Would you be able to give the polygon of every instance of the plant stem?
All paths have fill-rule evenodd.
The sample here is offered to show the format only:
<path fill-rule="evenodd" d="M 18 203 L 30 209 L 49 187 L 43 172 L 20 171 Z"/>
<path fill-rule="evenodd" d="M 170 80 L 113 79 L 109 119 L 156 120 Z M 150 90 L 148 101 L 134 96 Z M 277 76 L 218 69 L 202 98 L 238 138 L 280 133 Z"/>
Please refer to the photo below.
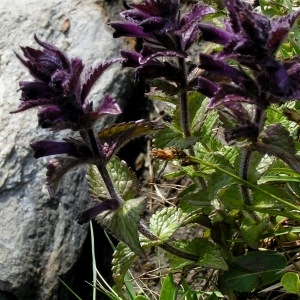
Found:
<path fill-rule="evenodd" d="M 160 247 L 166 251 L 178 257 L 193 261 L 196 261 L 200 258 L 196 255 L 190 254 L 177 249 L 166 243 L 163 243 L 158 246 Z M 150 231 L 144 224 L 140 222 L 138 226 L 138 228 L 139 232 L 152 241 L 159 241 L 159 238 Z"/>
<path fill-rule="evenodd" d="M 242 155 L 242 159 L 240 172 L 240 176 L 243 180 L 248 181 L 248 177 L 249 167 L 251 161 L 252 151 L 249 149 L 244 149 Z M 259 108 L 256 108 L 254 118 L 254 124 L 257 126 L 258 130 L 258 136 L 261 131 L 264 125 L 265 119 L 265 111 Z M 252 205 L 249 189 L 246 185 L 241 185 L 241 191 L 244 203 L 247 207 Z M 261 221 L 259 217 L 255 212 L 251 211 L 247 211 L 256 222 L 257 224 Z"/>
<path fill-rule="evenodd" d="M 97 141 L 95 137 L 94 132 L 91 128 L 86 132 L 81 132 L 81 135 L 85 141 L 87 141 L 91 148 L 95 156 L 99 157 L 100 162 L 101 163 L 97 164 L 97 169 L 98 169 L 107 189 L 109 194 L 112 199 L 116 199 L 118 202 L 120 206 L 124 204 L 124 200 L 119 196 L 117 191 L 113 183 L 106 167 L 106 165 L 103 151 L 102 147 Z"/>
<path fill-rule="evenodd" d="M 179 67 L 180 67 L 183 73 L 182 80 L 180 88 L 181 88 L 180 96 L 180 100 L 181 124 L 183 130 L 184 136 L 185 137 L 190 137 L 191 135 L 189 124 L 188 103 L 186 87 L 187 89 L 187 68 L 185 58 L 178 58 L 179 63 Z"/>
<path fill-rule="evenodd" d="M 188 84 L 187 79 L 187 67 L 186 63 L 185 58 L 178 58 L 179 66 L 181 68 L 183 75 L 182 81 L 180 86 L 181 90 L 180 95 L 180 105 L 181 121 L 181 125 L 184 135 L 184 137 L 190 137 L 191 135 L 189 124 L 188 100 L 187 89 Z M 207 188 L 205 180 L 203 178 L 199 177 L 200 178 L 195 180 L 199 180 L 199 183 L 204 189 Z M 189 155 L 194 156 L 196 155 L 192 146 L 188 148 L 189 154 Z M 194 168 L 196 168 L 195 165 Z"/>

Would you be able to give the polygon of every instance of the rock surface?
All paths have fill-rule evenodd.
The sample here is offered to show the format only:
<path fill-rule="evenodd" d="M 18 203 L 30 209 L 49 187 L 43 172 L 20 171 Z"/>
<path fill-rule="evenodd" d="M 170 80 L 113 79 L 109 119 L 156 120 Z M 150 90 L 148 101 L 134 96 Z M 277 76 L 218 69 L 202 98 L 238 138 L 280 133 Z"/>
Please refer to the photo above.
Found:
<path fill-rule="evenodd" d="M 58 276 L 62 276 L 70 270 L 78 258 L 89 227 L 78 225 L 74 220 L 77 214 L 92 204 L 87 194 L 84 172 L 81 168 L 66 175 L 62 187 L 54 199 L 50 199 L 45 184 L 46 160 L 35 160 L 29 147 L 31 141 L 53 137 L 57 140 L 71 135 L 67 132 L 52 134 L 37 127 L 37 118 L 34 110 L 12 115 L 8 113 L 17 107 L 20 96 L 18 91 L 18 80 L 30 80 L 28 73 L 16 58 L 13 51 L 20 52 L 19 45 L 37 47 L 32 36 L 36 34 L 44 41 L 50 42 L 66 52 L 69 57 L 81 57 L 86 66 L 93 65 L 108 57 L 118 56 L 121 41 L 112 39 L 111 32 L 107 24 L 110 15 L 115 14 L 119 5 L 118 1 L 71 0 L 0 0 L 0 105 L 1 109 L 0 138 L 0 299 L 45 299 L 60 299 L 57 293 L 59 283 Z M 95 102 L 100 99 L 103 92 L 108 90 L 114 93 L 118 99 L 127 92 L 126 83 L 128 76 L 117 67 L 106 73 L 93 93 Z"/>

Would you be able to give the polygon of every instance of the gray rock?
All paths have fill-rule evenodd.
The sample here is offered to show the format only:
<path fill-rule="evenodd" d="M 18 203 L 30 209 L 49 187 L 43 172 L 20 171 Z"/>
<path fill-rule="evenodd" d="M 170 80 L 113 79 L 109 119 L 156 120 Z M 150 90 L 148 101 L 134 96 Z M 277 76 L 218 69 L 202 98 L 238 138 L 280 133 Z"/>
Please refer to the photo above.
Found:
<path fill-rule="evenodd" d="M 92 205 L 87 193 L 85 177 L 82 169 L 75 170 L 67 175 L 56 197 L 50 199 L 45 185 L 46 159 L 35 160 L 29 147 L 30 141 L 54 137 L 58 140 L 71 135 L 65 131 L 58 134 L 52 134 L 37 127 L 37 118 L 34 110 L 12 115 L 8 113 L 17 107 L 20 95 L 18 91 L 18 80 L 31 80 L 27 72 L 14 55 L 13 51 L 20 52 L 19 45 L 37 47 L 32 36 L 36 33 L 42 40 L 52 43 L 66 52 L 69 57 L 80 57 L 86 65 L 94 65 L 105 58 L 117 56 L 120 48 L 119 40 L 112 39 L 110 28 L 106 25 L 110 14 L 117 12 L 118 1 L 103 2 L 94 0 L 0 0 L 0 105 L 1 109 L 0 140 L 0 299 L 58 299 L 57 290 L 59 283 L 58 277 L 67 273 L 77 260 L 87 233 L 87 226 L 80 226 L 74 220 L 78 213 Z M 95 102 L 101 99 L 101 94 L 105 91 L 113 92 L 118 99 L 127 92 L 127 75 L 117 67 L 106 73 L 93 93 L 93 98 Z"/>

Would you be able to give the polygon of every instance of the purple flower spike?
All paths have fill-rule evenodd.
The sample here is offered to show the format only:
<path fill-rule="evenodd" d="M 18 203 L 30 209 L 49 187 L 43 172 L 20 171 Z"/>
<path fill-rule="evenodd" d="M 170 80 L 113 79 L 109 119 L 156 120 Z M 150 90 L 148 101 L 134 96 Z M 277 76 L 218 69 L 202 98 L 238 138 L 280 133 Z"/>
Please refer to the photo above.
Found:
<path fill-rule="evenodd" d="M 32 82 L 24 81 L 20 81 L 20 89 L 22 92 L 20 105 L 13 113 L 22 111 L 39 106 L 38 117 L 40 126 L 44 128 L 49 128 L 53 130 L 71 129 L 75 131 L 91 128 L 96 120 L 101 116 L 105 114 L 119 114 L 121 111 L 117 103 L 107 96 L 104 97 L 104 102 L 97 111 L 93 111 L 93 105 L 87 99 L 89 93 L 96 82 L 99 78 L 112 64 L 122 61 L 122 59 L 117 59 L 109 60 L 99 65 L 95 68 L 90 68 L 84 79 L 81 78 L 84 67 L 81 60 L 77 58 L 69 60 L 65 54 L 55 47 L 40 40 L 35 36 L 35 40 L 44 50 L 37 50 L 30 47 L 21 47 L 23 52 L 24 58 L 17 54 L 16 55 L 25 67 L 27 67 L 34 78 Z"/>
<path fill-rule="evenodd" d="M 202 4 L 197 4 L 182 18 L 180 18 L 181 14 L 180 12 L 178 0 L 172 0 L 168 1 L 162 0 L 145 0 L 140 3 L 129 3 L 128 5 L 129 9 L 120 14 L 126 21 L 117 21 L 108 23 L 115 29 L 114 37 L 128 36 L 145 39 L 152 45 L 159 45 L 167 50 L 176 51 L 181 55 L 184 51 L 188 50 L 199 34 L 199 29 L 197 25 L 202 17 L 208 14 L 215 12 L 213 8 Z M 161 56 L 164 56 L 163 52 Z"/>
<path fill-rule="evenodd" d="M 282 17 L 270 18 L 253 10 L 250 4 L 240 0 L 224 0 L 224 4 L 228 11 L 229 20 L 225 22 L 225 29 L 220 29 L 208 24 L 199 24 L 199 27 L 205 40 L 211 41 L 224 46 L 223 53 L 226 56 L 238 58 L 242 62 L 253 67 L 259 60 L 262 64 L 267 59 L 274 55 L 288 34 L 297 18 L 300 18 L 300 10 L 297 11 Z"/>

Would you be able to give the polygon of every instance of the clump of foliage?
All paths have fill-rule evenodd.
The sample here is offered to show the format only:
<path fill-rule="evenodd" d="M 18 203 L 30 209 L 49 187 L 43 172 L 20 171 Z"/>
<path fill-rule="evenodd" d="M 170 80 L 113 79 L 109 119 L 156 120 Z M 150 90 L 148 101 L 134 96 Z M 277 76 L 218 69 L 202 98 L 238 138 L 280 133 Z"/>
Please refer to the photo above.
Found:
<path fill-rule="evenodd" d="M 24 57 L 16 54 L 24 66 L 28 68 L 35 81 L 20 81 L 21 103 L 16 112 L 39 106 L 38 114 L 39 126 L 56 131 L 70 129 L 79 133 L 78 139 L 67 138 L 63 141 L 36 141 L 31 144 L 35 157 L 63 154 L 68 155 L 52 158 L 48 166 L 47 179 L 50 195 L 54 194 L 62 177 L 72 168 L 80 164 L 89 164 L 87 175 L 91 197 L 97 204 L 77 216 L 77 223 L 82 224 L 94 219 L 120 241 L 114 253 L 113 273 L 117 290 L 121 296 L 126 272 L 139 257 L 147 255 L 147 250 L 154 247 L 162 248 L 169 263 L 169 273 L 162 284 L 161 299 L 175 299 L 176 295 L 190 299 L 226 297 L 230 299 L 253 298 L 268 292 L 266 288 L 282 279 L 282 284 L 288 292 L 300 294 L 297 262 L 282 248 L 283 237 L 292 241 L 299 239 L 299 199 L 300 166 L 298 125 L 300 115 L 298 111 L 300 96 L 300 41 L 297 29 L 289 36 L 293 26 L 300 15 L 300 11 L 282 1 L 270 7 L 263 1 L 255 8 L 241 0 L 226 0 L 208 5 L 198 2 L 182 9 L 178 0 L 145 0 L 139 3 L 126 3 L 126 9 L 121 14 L 123 20 L 110 22 L 115 37 L 134 37 L 141 41 L 141 51 L 121 51 L 121 58 L 106 61 L 82 75 L 84 67 L 80 58 L 70 59 L 58 49 L 34 37 L 43 50 L 26 47 L 22 49 Z M 167 103 L 170 119 L 162 123 L 141 120 L 113 125 L 96 133 L 93 126 L 104 114 L 120 114 L 121 110 L 115 99 L 106 93 L 98 109 L 88 99 L 89 91 L 102 74 L 114 63 L 121 63 L 123 68 L 134 68 L 135 80 L 145 80 L 151 87 L 146 96 L 150 99 Z M 165 175 L 167 179 L 181 177 L 188 178 L 188 184 L 177 196 L 177 205 L 162 208 L 153 214 L 148 222 L 142 219 L 148 197 L 140 195 L 138 177 L 115 155 L 126 142 L 146 134 L 154 134 L 152 156 L 173 165 L 176 171 Z M 206 283 L 202 290 L 193 288 L 193 284 L 187 284 L 184 273 L 192 269 L 202 271 Z M 204 228 L 203 236 L 190 239 L 173 238 L 178 230 L 196 224 Z M 202 51 L 196 60 L 192 55 L 194 46 L 200 44 Z M 175 282 L 172 274 L 180 271 L 183 275 L 179 283 Z M 296 269 L 286 274 L 288 264 L 294 264 Z M 270 249 L 267 240 L 276 242 L 277 248 Z"/>

